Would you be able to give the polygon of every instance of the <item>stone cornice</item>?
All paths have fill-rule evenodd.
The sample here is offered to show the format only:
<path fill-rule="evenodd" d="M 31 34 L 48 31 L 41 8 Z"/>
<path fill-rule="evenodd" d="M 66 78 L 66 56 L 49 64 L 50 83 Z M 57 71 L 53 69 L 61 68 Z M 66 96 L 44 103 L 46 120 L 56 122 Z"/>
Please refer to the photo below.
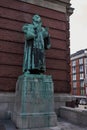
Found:
<path fill-rule="evenodd" d="M 58 0 L 65 3 L 70 3 L 70 0 Z"/>
<path fill-rule="evenodd" d="M 67 2 L 70 3 L 67 1 L 71 1 L 69 0 L 57 0 L 59 1 L 56 0 L 56 2 L 55 4 L 55 0 L 51 1 L 53 0 L 18 0 L 20 1 L 27 2 L 25 3 L 30 3 L 35 5 L 39 5 L 39 6 L 51 9 L 65 13 L 67 12 L 66 5 L 63 4 L 62 6 L 62 1 L 63 2 L 67 4 Z M 57 3 L 58 1 L 58 5 Z M 60 2 L 61 4 L 59 4 Z"/>
<path fill-rule="evenodd" d="M 70 0 L 45 0 L 48 1 L 55 3 L 61 2 L 64 3 L 70 3 Z"/>
<path fill-rule="evenodd" d="M 70 16 L 73 12 L 73 10 L 75 9 L 71 8 L 70 0 L 18 0 L 21 1 L 32 4 L 36 5 L 50 9 L 51 9 L 65 13 L 67 13 L 67 16 Z"/>

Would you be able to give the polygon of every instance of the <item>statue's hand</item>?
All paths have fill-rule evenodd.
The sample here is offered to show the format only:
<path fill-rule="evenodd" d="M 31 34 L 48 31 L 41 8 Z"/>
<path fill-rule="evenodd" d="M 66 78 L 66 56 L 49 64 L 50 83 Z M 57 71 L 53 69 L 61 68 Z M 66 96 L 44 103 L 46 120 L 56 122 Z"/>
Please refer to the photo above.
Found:
<path fill-rule="evenodd" d="M 28 24 L 25 24 L 22 29 L 25 34 L 28 30 Z"/>
<path fill-rule="evenodd" d="M 34 39 L 35 35 L 33 32 L 29 31 L 28 30 L 25 34 L 25 36 L 27 40 L 32 39 Z"/>
<path fill-rule="evenodd" d="M 44 28 L 43 30 L 43 34 L 44 38 L 48 37 L 49 33 L 48 32 L 48 28 Z"/>
<path fill-rule="evenodd" d="M 33 27 L 31 24 L 25 24 L 23 27 L 23 31 L 27 40 L 32 39 L 34 39 L 35 35 Z"/>

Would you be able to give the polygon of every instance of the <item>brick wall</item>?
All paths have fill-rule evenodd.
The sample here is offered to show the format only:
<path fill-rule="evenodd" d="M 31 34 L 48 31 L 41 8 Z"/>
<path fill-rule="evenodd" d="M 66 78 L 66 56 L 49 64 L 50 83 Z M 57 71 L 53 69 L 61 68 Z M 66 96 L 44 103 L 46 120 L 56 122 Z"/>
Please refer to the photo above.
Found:
<path fill-rule="evenodd" d="M 0 91 L 15 91 L 16 81 L 18 77 L 18 76 L 22 74 L 23 51 L 24 45 L 24 35 L 22 31 L 22 26 L 26 23 L 31 23 L 32 19 L 32 17 L 34 14 L 38 14 L 41 16 L 43 23 L 44 26 L 49 27 L 49 31 L 51 38 L 51 42 L 52 46 L 50 50 L 47 50 L 46 54 L 46 58 L 47 70 L 46 74 L 50 74 L 53 76 L 55 91 L 57 93 L 69 93 L 70 91 L 70 80 L 69 75 L 70 71 L 69 66 L 69 54 L 70 56 L 69 49 L 69 29 L 67 25 L 69 24 L 67 21 L 66 13 L 61 12 L 50 9 L 49 9 L 31 4 L 16 0 L 0 0 Z"/>

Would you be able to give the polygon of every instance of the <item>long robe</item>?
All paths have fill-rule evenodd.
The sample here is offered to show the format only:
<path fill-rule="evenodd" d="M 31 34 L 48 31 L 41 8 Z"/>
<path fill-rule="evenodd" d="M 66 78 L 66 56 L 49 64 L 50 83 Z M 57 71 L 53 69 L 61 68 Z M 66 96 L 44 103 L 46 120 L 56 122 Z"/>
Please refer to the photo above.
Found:
<path fill-rule="evenodd" d="M 32 27 L 33 31 L 36 35 L 34 38 L 27 39 L 29 38 L 25 37 L 24 55 L 23 68 L 23 72 L 29 71 L 31 73 L 41 73 L 45 72 L 46 68 L 45 57 L 45 49 L 48 49 L 50 46 L 50 40 L 49 35 L 50 34 L 46 35 L 44 33 L 45 28 L 42 27 L 41 31 L 36 33 L 33 26 L 27 25 L 27 29 L 29 29 L 29 27 Z"/>

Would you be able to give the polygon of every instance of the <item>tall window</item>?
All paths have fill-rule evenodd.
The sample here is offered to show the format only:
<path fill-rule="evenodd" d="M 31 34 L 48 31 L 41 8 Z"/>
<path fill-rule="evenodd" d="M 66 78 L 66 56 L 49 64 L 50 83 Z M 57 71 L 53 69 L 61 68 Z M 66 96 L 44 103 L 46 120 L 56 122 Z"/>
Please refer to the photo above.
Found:
<path fill-rule="evenodd" d="M 84 59 L 85 65 L 84 67 L 86 68 L 84 68 L 85 70 L 85 78 L 87 78 L 87 58 Z"/>
<path fill-rule="evenodd" d="M 73 75 L 73 80 L 76 80 L 76 74 Z"/>
<path fill-rule="evenodd" d="M 83 58 L 80 58 L 79 60 L 79 64 L 83 64 Z"/>
<path fill-rule="evenodd" d="M 77 83 L 75 82 L 73 82 L 73 88 L 77 88 Z"/>
<path fill-rule="evenodd" d="M 72 69 L 72 73 L 76 73 L 76 66 L 73 66 Z"/>
<path fill-rule="evenodd" d="M 84 88 L 81 88 L 80 92 L 81 90 L 81 94 L 82 96 L 85 95 L 85 91 Z"/>
<path fill-rule="evenodd" d="M 84 79 L 84 74 L 82 72 L 80 75 L 80 79 Z"/>
<path fill-rule="evenodd" d="M 79 66 L 80 72 L 83 72 L 84 68 L 83 70 L 83 65 L 81 65 Z"/>
<path fill-rule="evenodd" d="M 87 58 L 85 58 L 84 61 L 87 66 Z"/>
<path fill-rule="evenodd" d="M 83 88 L 84 86 L 84 81 L 80 81 L 80 87 Z"/>
<path fill-rule="evenodd" d="M 85 78 L 87 78 L 87 64 L 85 67 Z"/>
<path fill-rule="evenodd" d="M 72 61 L 72 66 L 76 66 L 76 61 L 74 61 L 76 60 Z"/>

